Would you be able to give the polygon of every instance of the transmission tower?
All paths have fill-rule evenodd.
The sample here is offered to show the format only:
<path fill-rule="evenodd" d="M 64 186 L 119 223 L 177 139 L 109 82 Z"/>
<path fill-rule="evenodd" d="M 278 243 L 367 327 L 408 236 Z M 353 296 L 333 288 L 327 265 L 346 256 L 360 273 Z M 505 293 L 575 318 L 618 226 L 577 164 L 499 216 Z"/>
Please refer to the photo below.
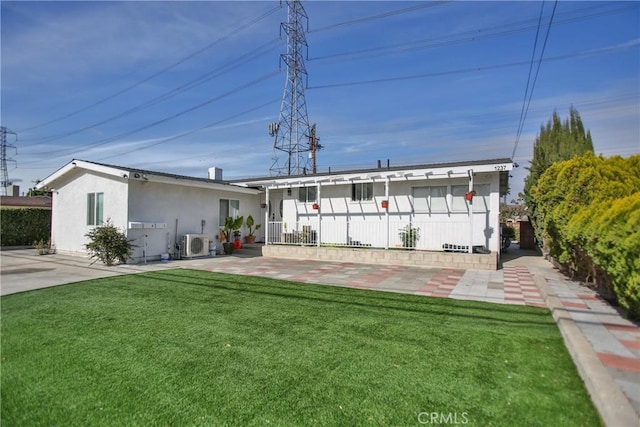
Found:
<path fill-rule="evenodd" d="M 17 141 L 17 134 L 3 126 L 0 126 L 0 165 L 2 177 L 1 186 L 0 190 L 2 193 L 2 195 L 8 195 L 8 187 L 11 183 L 9 181 L 8 171 L 7 164 L 9 162 L 16 163 L 16 161 L 11 158 L 7 158 L 7 149 L 16 149 L 16 147 L 7 143 L 7 134 L 15 135 Z"/>
<path fill-rule="evenodd" d="M 287 65 L 287 75 L 278 122 L 269 124 L 269 133 L 274 139 L 272 162 L 270 170 L 270 175 L 297 175 L 315 172 L 315 153 L 320 147 L 316 142 L 315 131 L 311 134 L 304 91 L 307 75 L 303 54 L 308 49 L 305 34 L 308 29 L 308 16 L 299 0 L 287 0 L 288 14 L 287 22 L 281 24 L 281 34 L 283 30 L 287 37 L 287 53 L 281 55 L 281 60 Z"/>

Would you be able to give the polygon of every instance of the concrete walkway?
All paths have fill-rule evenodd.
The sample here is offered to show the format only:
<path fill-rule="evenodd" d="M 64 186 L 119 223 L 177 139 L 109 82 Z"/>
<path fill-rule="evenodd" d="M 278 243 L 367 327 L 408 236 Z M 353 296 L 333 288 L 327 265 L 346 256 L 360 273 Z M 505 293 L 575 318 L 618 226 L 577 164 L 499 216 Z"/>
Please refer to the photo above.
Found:
<path fill-rule="evenodd" d="M 638 325 L 622 318 L 618 312 L 588 288 L 564 278 L 550 263 L 533 251 L 523 251 L 513 246 L 503 258 L 503 269 L 496 271 L 489 271 L 323 262 L 260 257 L 258 251 L 239 251 L 236 255 L 141 265 L 128 265 L 108 268 L 97 264 L 91 266 L 86 258 L 57 255 L 37 256 L 33 250 L 0 252 L 0 289 L 2 295 L 95 278 L 172 268 L 192 268 L 216 272 L 267 277 L 294 281 L 419 295 L 541 307 L 548 307 L 558 324 L 567 346 L 594 402 L 606 424 L 610 426 L 640 426 L 640 329 Z"/>

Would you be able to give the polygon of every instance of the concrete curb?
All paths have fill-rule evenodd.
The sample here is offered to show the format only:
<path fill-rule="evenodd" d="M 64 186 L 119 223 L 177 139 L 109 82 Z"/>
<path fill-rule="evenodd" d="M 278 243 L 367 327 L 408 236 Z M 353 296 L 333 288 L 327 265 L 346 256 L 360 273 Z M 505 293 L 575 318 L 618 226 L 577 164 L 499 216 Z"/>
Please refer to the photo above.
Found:
<path fill-rule="evenodd" d="M 597 356 L 592 346 L 582 333 L 571 316 L 555 293 L 549 286 L 543 277 L 535 274 L 534 282 L 550 310 L 560 330 L 567 348 L 590 395 L 592 400 L 605 424 L 612 427 L 625 426 L 635 426 L 640 425 L 640 420 L 633 407 Z"/>

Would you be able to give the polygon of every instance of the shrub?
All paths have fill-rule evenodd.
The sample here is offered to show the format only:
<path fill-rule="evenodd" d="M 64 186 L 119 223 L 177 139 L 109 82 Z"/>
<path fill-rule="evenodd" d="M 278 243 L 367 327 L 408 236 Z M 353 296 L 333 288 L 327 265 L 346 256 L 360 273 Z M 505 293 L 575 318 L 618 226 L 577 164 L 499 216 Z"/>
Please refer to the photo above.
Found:
<path fill-rule="evenodd" d="M 549 254 L 568 267 L 573 275 L 593 282 L 601 289 L 614 294 L 629 317 L 640 318 L 640 154 L 624 159 L 618 156 L 607 158 L 587 154 L 552 166 L 542 176 L 532 191 L 537 203 L 540 223 L 543 227 L 544 245 Z"/>
<path fill-rule="evenodd" d="M 626 309 L 629 317 L 640 319 L 640 191 L 630 196 L 610 202 L 606 201 L 594 204 L 588 209 L 581 210 L 569 224 L 568 234 L 576 246 L 576 250 L 584 254 L 583 265 L 588 267 L 595 282 L 602 286 L 604 281 L 609 281 L 621 306 Z"/>
<path fill-rule="evenodd" d="M 50 238 L 51 224 L 51 209 L 31 208 L 12 209 L 4 208 L 0 210 L 0 231 L 2 246 L 16 246 L 31 245 L 34 241 L 47 240 Z"/>
<path fill-rule="evenodd" d="M 420 236 L 420 229 L 418 228 L 411 227 L 411 225 L 408 225 L 399 230 L 399 236 L 401 240 L 403 247 L 408 248 L 415 248 L 417 240 L 419 240 Z"/>
<path fill-rule="evenodd" d="M 51 242 L 50 240 L 44 241 L 46 240 L 42 239 L 41 240 L 33 242 L 33 245 L 36 250 L 37 254 L 42 255 L 53 253 L 55 250 L 52 246 Z"/>
<path fill-rule="evenodd" d="M 111 223 L 110 218 L 102 225 L 96 227 L 85 235 L 92 241 L 85 245 L 90 257 L 99 260 L 108 266 L 114 265 L 117 261 L 120 263 L 126 263 L 133 250 L 134 246 L 131 242 L 134 240 L 127 240 L 126 235 Z"/>
<path fill-rule="evenodd" d="M 582 209 L 600 201 L 612 200 L 630 195 L 640 190 L 640 177 L 633 166 L 637 161 L 636 156 L 626 159 L 617 156 L 606 158 L 589 153 L 583 156 L 555 164 L 544 173 L 532 191 L 538 207 L 538 219 L 543 231 L 545 249 L 562 263 L 570 265 L 574 271 L 574 242 L 568 239 L 567 229 L 569 221 Z"/>
<path fill-rule="evenodd" d="M 511 239 L 515 239 L 516 237 L 516 232 L 515 228 L 511 226 L 503 225 L 502 228 L 502 236 Z"/>

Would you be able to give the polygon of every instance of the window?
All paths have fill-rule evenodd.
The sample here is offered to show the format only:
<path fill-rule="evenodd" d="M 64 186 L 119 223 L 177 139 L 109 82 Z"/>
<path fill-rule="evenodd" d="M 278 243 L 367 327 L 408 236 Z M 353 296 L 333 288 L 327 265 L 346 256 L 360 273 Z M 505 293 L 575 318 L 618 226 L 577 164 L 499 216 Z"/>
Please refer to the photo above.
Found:
<path fill-rule="evenodd" d="M 474 212 L 485 212 L 490 210 L 490 184 L 479 184 L 474 186 L 475 194 L 473 198 L 473 206 Z M 452 185 L 451 189 L 452 197 L 452 210 L 457 211 L 468 211 L 469 202 L 464 197 L 469 190 L 468 185 Z"/>
<path fill-rule="evenodd" d="M 427 187 L 413 187 L 413 202 L 414 212 L 447 212 L 447 186 L 431 186 Z"/>
<path fill-rule="evenodd" d="M 480 184 L 474 186 L 476 193 L 473 199 L 473 206 L 474 212 L 486 212 L 490 210 L 490 184 Z"/>
<path fill-rule="evenodd" d="M 311 203 L 316 202 L 317 192 L 317 188 L 315 187 L 300 187 L 298 190 L 298 198 L 299 202 L 304 203 Z"/>
<path fill-rule="evenodd" d="M 239 216 L 240 212 L 240 204 L 239 200 L 220 199 L 219 214 L 219 225 L 224 227 L 226 218 L 229 217 L 235 218 Z"/>
<path fill-rule="evenodd" d="M 352 201 L 360 201 L 373 200 L 373 183 L 353 183 L 352 186 Z"/>
<path fill-rule="evenodd" d="M 468 185 L 451 185 L 452 205 L 452 211 L 467 211 L 467 203 L 465 199 L 465 195 L 468 191 Z"/>
<path fill-rule="evenodd" d="M 93 225 L 91 226 L 99 225 L 103 225 L 104 209 L 104 193 L 87 193 L 87 225 Z"/>

